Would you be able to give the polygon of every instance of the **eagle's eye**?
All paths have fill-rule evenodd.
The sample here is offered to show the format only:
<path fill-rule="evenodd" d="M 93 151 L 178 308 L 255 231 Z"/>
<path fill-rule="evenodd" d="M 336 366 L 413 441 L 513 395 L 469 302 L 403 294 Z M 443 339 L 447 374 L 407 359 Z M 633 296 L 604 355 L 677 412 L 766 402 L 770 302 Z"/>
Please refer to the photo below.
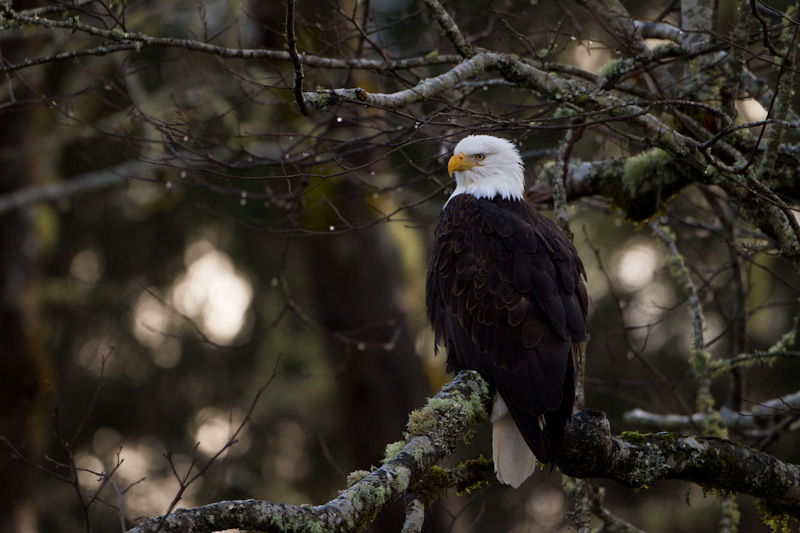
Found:
<path fill-rule="evenodd" d="M 485 159 L 485 154 L 477 154 L 475 157 L 475 158 L 477 161 L 481 161 Z"/>

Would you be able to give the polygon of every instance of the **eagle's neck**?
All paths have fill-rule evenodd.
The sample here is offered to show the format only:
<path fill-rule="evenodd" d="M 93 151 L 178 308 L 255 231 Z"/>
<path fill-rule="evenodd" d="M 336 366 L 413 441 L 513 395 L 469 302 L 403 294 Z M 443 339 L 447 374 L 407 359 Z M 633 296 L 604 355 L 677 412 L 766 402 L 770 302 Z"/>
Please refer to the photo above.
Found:
<path fill-rule="evenodd" d="M 507 200 L 523 200 L 525 182 L 522 161 L 518 158 L 513 158 L 501 165 L 483 166 L 475 167 L 467 171 L 456 172 L 456 187 L 448 201 L 454 197 L 463 194 L 470 194 L 479 199 L 492 199 L 498 196 Z"/>

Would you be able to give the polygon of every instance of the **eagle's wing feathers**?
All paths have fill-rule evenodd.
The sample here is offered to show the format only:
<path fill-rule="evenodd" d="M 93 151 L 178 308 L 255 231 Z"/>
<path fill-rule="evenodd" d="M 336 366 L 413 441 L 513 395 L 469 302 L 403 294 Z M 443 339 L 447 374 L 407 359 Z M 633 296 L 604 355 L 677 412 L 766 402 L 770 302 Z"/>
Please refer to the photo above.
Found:
<path fill-rule="evenodd" d="M 574 392 L 573 344 L 584 341 L 587 302 L 583 267 L 574 248 L 556 225 L 525 202 L 477 199 L 471 195 L 459 195 L 451 199 L 440 220 L 428 275 L 428 311 L 438 342 L 444 341 L 448 354 L 448 370 L 468 368 L 477 370 L 491 381 L 508 406 L 510 412 L 532 450 L 541 461 L 552 462 L 563 437 L 563 427 L 571 415 Z M 552 425 L 556 430 L 542 432 L 539 418 L 543 414 L 545 426 Z"/>

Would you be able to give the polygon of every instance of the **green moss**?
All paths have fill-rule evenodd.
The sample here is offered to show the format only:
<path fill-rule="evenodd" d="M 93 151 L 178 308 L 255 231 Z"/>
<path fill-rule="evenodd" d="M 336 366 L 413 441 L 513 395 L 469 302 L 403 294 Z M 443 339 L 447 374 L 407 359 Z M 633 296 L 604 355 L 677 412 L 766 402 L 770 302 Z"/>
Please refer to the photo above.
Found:
<path fill-rule="evenodd" d="M 270 524 L 279 529 L 285 531 L 307 531 L 311 533 L 324 533 L 326 529 L 320 520 L 316 520 L 309 517 L 307 513 L 293 513 L 288 517 L 284 517 L 274 513 L 270 518 Z M 304 510 L 311 509 L 309 505 L 301 505 L 298 510 Z"/>
<path fill-rule="evenodd" d="M 721 507 L 722 509 L 721 527 L 722 531 L 738 531 L 738 527 L 740 523 L 741 515 L 737 505 L 736 500 L 732 497 L 723 499 Z"/>
<path fill-rule="evenodd" d="M 437 426 L 442 423 L 447 423 L 447 417 L 459 416 L 464 418 L 472 424 L 480 424 L 488 419 L 488 414 L 481 400 L 482 396 L 488 395 L 488 387 L 482 382 L 482 393 L 474 393 L 465 399 L 455 396 L 449 396 L 442 398 L 429 398 L 426 406 L 411 413 L 407 427 L 409 435 L 424 435 L 436 430 Z M 465 441 L 469 443 L 474 433 L 474 428 L 465 435 Z M 457 399 L 457 407 L 454 411 L 453 403 Z"/>
<path fill-rule="evenodd" d="M 627 441 L 637 445 L 643 445 L 646 441 L 646 436 L 638 431 L 623 431 L 620 435 L 621 438 Z"/>
<path fill-rule="evenodd" d="M 554 120 L 555 119 L 567 117 L 574 117 L 577 113 L 573 110 L 565 106 L 559 106 L 553 115 Z M 532 122 L 531 125 L 535 125 Z"/>
<path fill-rule="evenodd" d="M 629 157 L 628 157 L 624 166 L 622 180 L 625 187 L 634 195 L 644 185 L 646 180 L 650 180 L 664 170 L 669 161 L 670 157 L 666 151 L 658 148 L 654 148 Z"/>
<path fill-rule="evenodd" d="M 437 422 L 431 415 L 432 414 L 429 410 L 417 409 L 410 413 L 407 427 L 409 435 L 424 435 L 434 428 Z"/>
<path fill-rule="evenodd" d="M 420 499 L 427 508 L 438 499 L 443 491 L 450 487 L 450 479 L 451 475 L 448 469 L 437 466 L 432 466 L 420 479 L 413 487 L 413 491 L 418 494 Z"/>
<path fill-rule="evenodd" d="M 623 210 L 627 219 L 636 222 L 645 221 L 662 210 L 671 197 L 691 181 L 682 173 L 687 170 L 680 167 L 678 162 L 666 152 L 658 148 L 654 148 L 629 157 L 617 165 L 609 165 L 608 170 L 601 175 L 599 187 L 603 196 L 612 200 L 615 206 Z"/>
<path fill-rule="evenodd" d="M 798 524 L 798 520 L 786 514 L 776 512 L 771 509 L 764 499 L 756 499 L 756 507 L 760 514 L 763 522 L 775 533 L 791 533 L 796 530 Z"/>
<path fill-rule="evenodd" d="M 433 466 L 417 481 L 412 488 L 426 507 L 437 501 L 445 490 L 453 488 L 459 496 L 467 495 L 487 485 L 485 477 L 485 472 L 493 470 L 493 464 L 491 460 L 486 459 L 481 456 L 477 459 L 465 461 L 453 468 L 448 468 Z"/>
<path fill-rule="evenodd" d="M 435 411 L 437 410 L 442 411 L 447 409 L 451 406 L 452 402 L 452 398 L 435 398 L 429 398 L 426 403 L 426 407 L 430 409 Z"/>
<path fill-rule="evenodd" d="M 460 476 L 457 481 L 454 487 L 458 496 L 470 494 L 475 490 L 482 488 L 489 483 L 483 479 L 471 479 L 467 476 Z M 494 469 L 493 461 L 486 459 L 481 455 L 479 458 L 462 462 L 457 468 L 464 472 L 471 470 Z"/>
<path fill-rule="evenodd" d="M 345 519 L 348 530 L 359 531 L 367 527 L 391 497 L 406 488 L 410 477 L 410 470 L 401 468 L 396 471 L 396 475 L 388 478 L 384 472 L 379 472 L 378 477 L 373 480 L 366 480 L 356 484 L 341 494 L 350 501 L 355 508 L 361 512 L 358 521 L 354 521 L 351 516 Z"/>
<path fill-rule="evenodd" d="M 400 451 L 406 443 L 405 441 L 397 441 L 386 445 L 384 459 L 382 460 L 382 464 L 385 464 L 392 460 Z"/>
<path fill-rule="evenodd" d="M 357 470 L 348 474 L 346 481 L 348 488 L 353 486 L 365 478 L 370 472 L 363 470 Z"/>
<path fill-rule="evenodd" d="M 673 432 L 660 432 L 656 434 L 659 439 L 664 445 L 675 448 L 676 441 L 677 441 L 685 436 L 681 434 Z"/>
<path fill-rule="evenodd" d="M 623 58 L 612 58 L 603 65 L 599 71 L 598 75 L 600 79 L 606 79 L 611 76 L 614 75 L 619 67 L 623 62 Z"/>

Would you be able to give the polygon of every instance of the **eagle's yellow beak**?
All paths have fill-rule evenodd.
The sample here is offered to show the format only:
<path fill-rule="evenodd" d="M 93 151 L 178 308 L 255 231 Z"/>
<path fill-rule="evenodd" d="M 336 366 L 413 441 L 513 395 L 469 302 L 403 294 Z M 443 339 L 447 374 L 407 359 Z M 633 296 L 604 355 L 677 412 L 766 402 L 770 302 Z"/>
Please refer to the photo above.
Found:
<path fill-rule="evenodd" d="M 463 152 L 458 152 L 460 153 L 455 154 L 449 159 L 448 166 L 448 172 L 451 177 L 454 171 L 462 171 L 467 170 L 477 165 L 478 164 L 468 159 Z"/>

